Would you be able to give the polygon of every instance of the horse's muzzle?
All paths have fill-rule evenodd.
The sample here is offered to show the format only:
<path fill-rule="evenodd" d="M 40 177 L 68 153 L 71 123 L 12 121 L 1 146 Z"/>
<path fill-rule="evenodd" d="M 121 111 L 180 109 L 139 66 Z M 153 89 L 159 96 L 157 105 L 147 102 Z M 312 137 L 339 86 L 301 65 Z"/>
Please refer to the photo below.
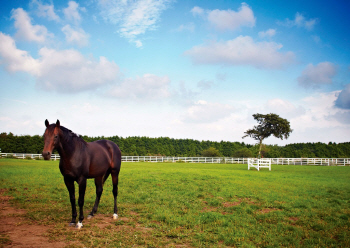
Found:
<path fill-rule="evenodd" d="M 51 152 L 44 151 L 43 150 L 42 155 L 45 160 L 50 160 L 51 156 Z"/>

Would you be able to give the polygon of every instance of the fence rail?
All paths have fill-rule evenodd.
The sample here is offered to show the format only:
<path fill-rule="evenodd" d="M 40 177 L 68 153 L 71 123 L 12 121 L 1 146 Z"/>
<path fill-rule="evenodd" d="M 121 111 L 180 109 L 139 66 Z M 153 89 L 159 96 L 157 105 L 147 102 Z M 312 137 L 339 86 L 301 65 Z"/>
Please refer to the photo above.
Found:
<path fill-rule="evenodd" d="M 248 158 L 217 157 L 173 157 L 151 156 L 122 156 L 122 161 L 125 162 L 175 162 L 198 163 L 217 163 L 240 164 L 248 164 Z M 340 166 L 350 166 L 350 158 L 268 158 L 271 162 L 271 164 L 288 165 L 318 165 L 329 166 L 333 165 Z M 43 159 L 41 154 L 10 153 L 9 153 L 0 153 L 0 157 L 12 157 L 22 159 Z M 52 154 L 51 159 L 56 160 L 60 159 L 60 156 L 57 154 Z"/>

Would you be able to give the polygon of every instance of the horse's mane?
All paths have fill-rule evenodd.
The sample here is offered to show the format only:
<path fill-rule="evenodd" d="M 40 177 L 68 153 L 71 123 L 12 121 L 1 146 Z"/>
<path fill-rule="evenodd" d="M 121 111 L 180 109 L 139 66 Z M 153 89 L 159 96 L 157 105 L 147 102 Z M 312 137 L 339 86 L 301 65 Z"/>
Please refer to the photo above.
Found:
<path fill-rule="evenodd" d="M 80 135 L 78 135 L 70 130 L 64 127 L 65 126 L 60 126 L 60 128 L 63 132 L 62 131 L 63 135 L 63 138 L 67 141 L 69 142 L 74 141 L 80 143 L 84 145 L 88 144 L 87 143 Z"/>

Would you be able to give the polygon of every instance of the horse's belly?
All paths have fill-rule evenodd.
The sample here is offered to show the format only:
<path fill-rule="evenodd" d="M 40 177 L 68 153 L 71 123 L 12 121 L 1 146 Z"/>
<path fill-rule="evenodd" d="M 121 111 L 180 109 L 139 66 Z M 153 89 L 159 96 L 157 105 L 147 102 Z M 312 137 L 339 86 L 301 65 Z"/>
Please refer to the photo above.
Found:
<path fill-rule="evenodd" d="M 109 168 L 111 163 L 111 160 L 108 155 L 103 152 L 99 153 L 97 153 L 92 156 L 91 157 L 88 175 L 87 177 L 90 178 L 96 178 L 94 177 L 104 176 Z"/>
<path fill-rule="evenodd" d="M 111 165 L 111 154 L 109 153 L 108 146 L 104 143 L 107 143 L 104 141 L 95 141 L 97 142 L 92 142 L 88 145 L 90 157 L 90 164 L 88 173 L 87 177 L 90 178 L 104 176 Z"/>

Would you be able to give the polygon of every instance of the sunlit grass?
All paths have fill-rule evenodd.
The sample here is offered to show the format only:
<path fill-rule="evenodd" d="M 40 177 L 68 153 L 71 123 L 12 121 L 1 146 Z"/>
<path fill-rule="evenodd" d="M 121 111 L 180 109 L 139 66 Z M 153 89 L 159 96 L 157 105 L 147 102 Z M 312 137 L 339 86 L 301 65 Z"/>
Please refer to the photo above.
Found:
<path fill-rule="evenodd" d="M 134 245 L 149 247 L 156 247 L 181 245 L 197 247 L 205 246 L 282 247 L 350 247 L 350 209 L 349 205 L 350 195 L 350 167 L 332 167 L 272 165 L 272 171 L 265 170 L 257 171 L 252 168 L 249 172 L 246 165 L 218 164 L 154 163 L 122 163 L 120 176 L 118 205 L 120 220 L 102 226 L 100 217 L 111 218 L 113 211 L 112 183 L 110 178 L 105 184 L 98 213 L 103 214 L 92 220 L 85 220 L 83 229 L 77 233 L 67 226 L 71 212 L 68 194 L 59 171 L 57 161 L 38 161 L 7 159 L 0 159 L 0 188 L 6 189 L 6 193 L 13 196 L 12 204 L 28 210 L 28 218 L 37 223 L 54 225 L 47 235 L 53 240 L 58 239 L 78 242 L 87 247 L 128 247 Z M 95 198 L 95 188 L 93 180 L 88 180 L 84 211 L 86 215 L 91 211 Z"/>

